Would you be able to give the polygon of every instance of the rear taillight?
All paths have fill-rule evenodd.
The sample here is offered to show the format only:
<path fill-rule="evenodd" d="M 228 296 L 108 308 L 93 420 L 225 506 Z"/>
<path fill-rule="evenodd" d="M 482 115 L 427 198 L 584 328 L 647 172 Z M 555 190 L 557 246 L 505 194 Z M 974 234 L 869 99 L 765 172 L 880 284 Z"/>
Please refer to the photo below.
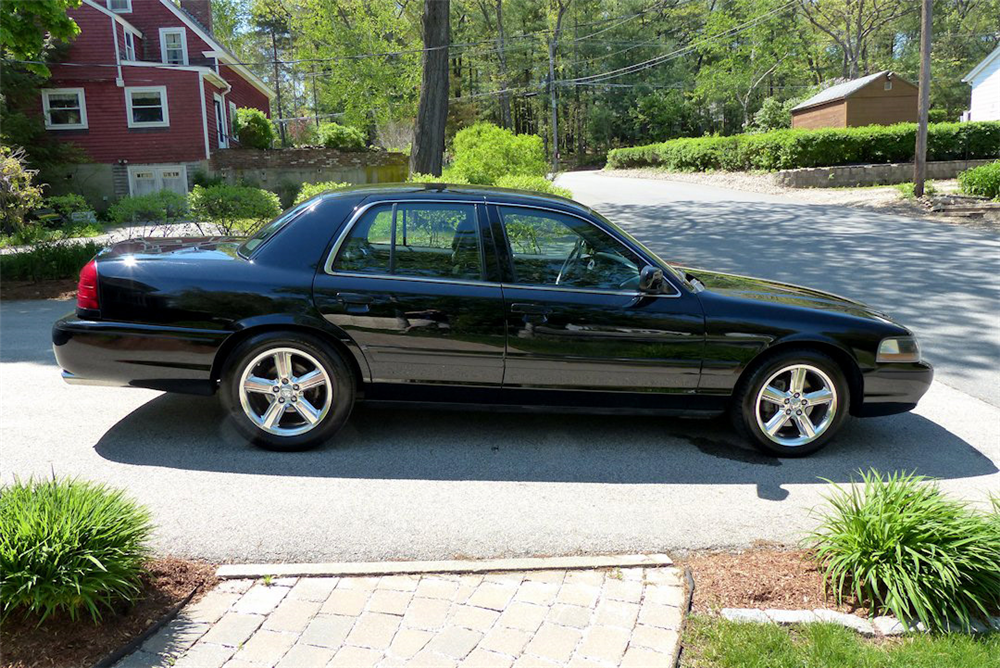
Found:
<path fill-rule="evenodd" d="M 98 292 L 98 274 L 96 260 L 92 260 L 82 268 L 79 278 L 77 296 L 77 308 L 95 310 L 100 308 Z"/>

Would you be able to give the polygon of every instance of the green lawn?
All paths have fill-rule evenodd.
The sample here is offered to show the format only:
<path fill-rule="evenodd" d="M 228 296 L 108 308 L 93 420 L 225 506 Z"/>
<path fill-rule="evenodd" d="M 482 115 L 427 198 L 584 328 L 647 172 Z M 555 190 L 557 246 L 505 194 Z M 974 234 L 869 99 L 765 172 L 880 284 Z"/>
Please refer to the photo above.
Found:
<path fill-rule="evenodd" d="M 687 668 L 1000 668 L 1000 634 L 995 633 L 984 637 L 972 637 L 962 634 L 940 635 L 916 635 L 887 640 L 866 639 L 843 627 L 827 624 L 811 624 L 793 628 L 745 623 L 737 623 L 702 615 L 691 615 L 684 633 L 682 667 Z"/>

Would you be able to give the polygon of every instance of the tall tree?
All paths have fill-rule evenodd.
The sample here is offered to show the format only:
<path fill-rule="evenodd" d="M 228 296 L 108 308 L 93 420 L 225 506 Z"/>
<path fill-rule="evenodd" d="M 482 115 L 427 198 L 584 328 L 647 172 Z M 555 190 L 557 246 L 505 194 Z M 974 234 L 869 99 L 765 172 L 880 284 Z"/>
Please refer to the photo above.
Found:
<path fill-rule="evenodd" d="M 500 119 L 502 127 L 510 129 L 512 124 L 511 119 L 510 93 L 507 89 L 508 82 L 506 46 L 503 13 L 503 0 L 477 0 L 487 26 L 495 31 L 496 48 L 498 68 L 498 74 Z"/>
<path fill-rule="evenodd" d="M 273 82 L 275 89 L 278 121 L 278 127 L 282 145 L 287 145 L 287 140 L 285 124 L 280 120 L 284 118 L 283 112 L 280 63 L 279 49 L 283 51 L 289 44 L 291 37 L 290 26 L 291 16 L 283 0 L 255 0 L 251 6 L 251 21 L 254 27 L 267 33 L 269 37 L 273 72 Z"/>
<path fill-rule="evenodd" d="M 552 0 L 552 33 L 548 49 L 548 82 L 551 112 L 551 119 L 550 123 L 552 139 L 551 152 L 552 171 L 557 172 L 559 168 L 558 102 L 556 89 L 555 72 L 555 64 L 558 43 L 562 32 L 563 20 L 573 0 Z"/>
<path fill-rule="evenodd" d="M 440 176 L 442 172 L 446 122 L 448 113 L 449 89 L 450 0 L 425 0 L 422 27 L 424 49 L 422 56 L 422 78 L 419 103 L 414 129 L 410 161 L 410 171 Z"/>
<path fill-rule="evenodd" d="M 908 12 L 919 8 L 919 3 L 902 0 L 801 0 L 801 5 L 809 21 L 820 31 L 829 37 L 842 53 L 842 77 L 853 79 L 863 74 L 862 64 L 873 41 L 882 29 Z"/>
<path fill-rule="evenodd" d="M 77 7 L 81 4 L 81 0 L 50 0 L 12 1 L 0 2 L 0 58 L 14 60 L 33 61 L 25 65 L 28 70 L 42 76 L 49 76 L 49 69 L 44 63 L 45 55 L 55 42 L 72 40 L 81 30 L 74 20 L 67 15 L 67 10 Z"/>

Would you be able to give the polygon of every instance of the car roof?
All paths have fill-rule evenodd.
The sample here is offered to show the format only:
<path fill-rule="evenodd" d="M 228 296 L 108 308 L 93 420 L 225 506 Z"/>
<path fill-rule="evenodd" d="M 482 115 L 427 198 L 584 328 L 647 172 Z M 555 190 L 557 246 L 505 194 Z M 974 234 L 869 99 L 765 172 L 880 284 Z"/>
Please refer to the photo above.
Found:
<path fill-rule="evenodd" d="M 491 202 L 507 204 L 520 204 L 555 208 L 587 214 L 592 214 L 591 209 L 572 200 L 560 196 L 536 192 L 487 186 L 439 183 L 392 183 L 362 185 L 329 191 L 318 196 L 325 199 L 363 195 L 367 201 L 393 200 L 402 197 L 417 199 L 443 199 L 477 201 L 487 200 Z"/>

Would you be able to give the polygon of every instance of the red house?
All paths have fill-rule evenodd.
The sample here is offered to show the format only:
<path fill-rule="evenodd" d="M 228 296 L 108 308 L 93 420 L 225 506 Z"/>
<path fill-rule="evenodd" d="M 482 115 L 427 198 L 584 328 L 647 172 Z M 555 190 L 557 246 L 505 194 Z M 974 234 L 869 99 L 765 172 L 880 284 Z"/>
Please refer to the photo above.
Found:
<path fill-rule="evenodd" d="M 82 0 L 81 6 L 68 12 L 81 28 L 62 64 L 52 66 L 52 78 L 41 92 L 40 107 L 48 131 L 84 150 L 91 163 L 66 166 L 64 183 L 52 183 L 50 192 L 78 192 L 97 202 L 129 194 L 138 195 L 166 188 L 186 194 L 194 174 L 207 168 L 211 154 L 235 144 L 230 127 L 237 108 L 254 107 L 268 113 L 273 91 L 212 37 L 211 0 Z"/>

